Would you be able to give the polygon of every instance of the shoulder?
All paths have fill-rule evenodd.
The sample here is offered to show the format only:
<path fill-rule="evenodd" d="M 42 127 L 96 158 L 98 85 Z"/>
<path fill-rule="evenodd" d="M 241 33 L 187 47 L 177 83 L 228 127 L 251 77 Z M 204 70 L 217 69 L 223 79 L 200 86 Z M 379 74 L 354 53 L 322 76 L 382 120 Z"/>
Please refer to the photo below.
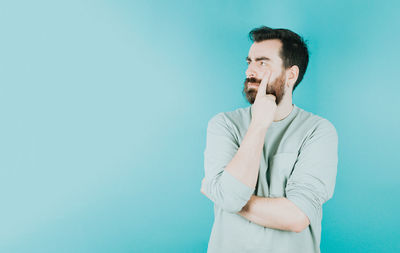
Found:
<path fill-rule="evenodd" d="M 298 120 L 298 124 L 299 128 L 303 129 L 303 133 L 305 133 L 303 141 L 301 148 L 302 149 L 312 143 L 316 144 L 320 144 L 324 146 L 328 145 L 331 146 L 336 146 L 338 142 L 338 135 L 335 127 L 333 123 L 329 120 L 323 117 L 299 108 L 298 118 L 296 116 L 296 120 Z"/>
<path fill-rule="evenodd" d="M 210 126 L 218 125 L 222 125 L 226 126 L 230 128 L 235 128 L 235 127 L 244 125 L 246 122 L 250 121 L 250 105 L 249 107 L 241 108 L 236 109 L 231 111 L 221 112 L 216 114 L 209 120 L 208 125 Z"/>
<path fill-rule="evenodd" d="M 317 115 L 313 113 L 300 108 L 299 107 L 299 111 L 295 121 L 297 121 L 306 128 L 308 129 L 310 134 L 311 134 L 317 131 L 319 132 L 323 132 L 330 133 L 337 135 L 337 132 L 335 127 L 333 123 L 329 120 L 321 116 Z"/>

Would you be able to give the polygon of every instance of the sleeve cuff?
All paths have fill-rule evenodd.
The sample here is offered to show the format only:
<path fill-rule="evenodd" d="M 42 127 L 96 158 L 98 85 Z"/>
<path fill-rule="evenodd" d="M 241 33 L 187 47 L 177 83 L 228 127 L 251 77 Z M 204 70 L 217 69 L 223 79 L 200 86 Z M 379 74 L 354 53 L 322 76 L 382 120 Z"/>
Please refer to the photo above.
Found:
<path fill-rule="evenodd" d="M 221 186 L 225 194 L 225 205 L 226 209 L 232 212 L 238 212 L 246 205 L 254 191 L 255 190 L 243 183 L 232 175 L 232 174 L 225 170 L 222 176 Z"/>

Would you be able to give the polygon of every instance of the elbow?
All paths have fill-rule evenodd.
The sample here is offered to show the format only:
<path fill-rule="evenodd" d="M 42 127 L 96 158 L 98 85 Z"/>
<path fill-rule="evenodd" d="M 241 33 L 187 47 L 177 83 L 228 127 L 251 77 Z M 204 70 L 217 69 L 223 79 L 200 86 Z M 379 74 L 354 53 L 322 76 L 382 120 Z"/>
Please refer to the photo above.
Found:
<path fill-rule="evenodd" d="M 247 203 L 242 202 L 242 203 L 233 202 L 231 204 L 229 201 L 225 201 L 223 202 L 221 208 L 226 212 L 233 213 L 237 213 L 241 211 L 246 204 Z"/>
<path fill-rule="evenodd" d="M 236 213 L 240 212 L 250 199 L 252 195 L 254 190 L 244 185 L 228 173 L 221 173 L 219 176 L 210 180 L 203 179 L 202 184 L 202 188 L 201 192 L 205 195 L 211 200 L 220 208 L 226 212 L 232 213 Z"/>
<path fill-rule="evenodd" d="M 290 231 L 291 230 L 293 232 L 300 233 L 306 229 L 310 224 L 308 218 L 303 214 L 301 218 L 292 223 Z"/>
<path fill-rule="evenodd" d="M 251 197 L 251 193 L 247 196 L 246 197 L 240 196 L 232 192 L 227 192 L 223 190 L 219 192 L 220 194 L 216 201 L 215 202 L 220 208 L 226 212 L 234 214 L 240 212 L 246 205 L 250 199 Z"/>
<path fill-rule="evenodd" d="M 233 213 L 237 213 L 241 211 L 246 204 L 245 202 L 238 203 L 234 201 L 225 200 L 221 201 L 215 201 L 208 196 L 202 189 L 201 192 L 201 193 L 211 200 L 218 206 L 223 210 L 226 212 Z"/>
<path fill-rule="evenodd" d="M 292 226 L 291 231 L 292 232 L 301 233 L 307 226 L 306 227 L 302 226 L 295 225 L 297 226 Z"/>
<path fill-rule="evenodd" d="M 203 178 L 202 185 L 200 191 L 205 196 L 212 201 L 223 210 L 226 212 L 232 213 L 236 213 L 240 212 L 250 199 L 251 195 L 247 198 L 242 198 L 234 194 L 230 193 L 231 192 L 227 193 L 225 191 L 221 190 L 214 192 L 205 187 L 204 180 Z"/>
<path fill-rule="evenodd" d="M 292 232 L 300 233 L 306 229 L 310 225 L 310 221 L 308 217 L 303 210 L 299 208 L 292 200 L 288 199 L 290 204 L 291 213 L 290 218 L 291 221 L 289 226 L 290 228 L 289 230 Z"/>

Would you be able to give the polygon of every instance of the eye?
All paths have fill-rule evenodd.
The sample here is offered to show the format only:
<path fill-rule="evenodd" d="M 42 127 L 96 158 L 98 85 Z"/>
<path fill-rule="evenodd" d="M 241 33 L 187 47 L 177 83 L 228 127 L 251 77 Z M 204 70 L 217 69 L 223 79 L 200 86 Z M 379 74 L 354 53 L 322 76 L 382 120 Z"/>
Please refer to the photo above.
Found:
<path fill-rule="evenodd" d="M 260 65 L 262 66 L 266 66 L 268 64 L 266 62 L 262 61 L 260 61 Z"/>

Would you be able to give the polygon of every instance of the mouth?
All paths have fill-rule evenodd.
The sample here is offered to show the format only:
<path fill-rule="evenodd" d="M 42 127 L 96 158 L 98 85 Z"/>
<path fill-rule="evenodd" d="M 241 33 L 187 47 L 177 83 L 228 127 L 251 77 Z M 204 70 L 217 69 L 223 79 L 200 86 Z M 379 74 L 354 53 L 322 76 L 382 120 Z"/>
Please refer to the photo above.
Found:
<path fill-rule="evenodd" d="M 247 87 L 258 87 L 259 85 L 259 83 L 253 83 L 249 82 L 247 85 L 249 86 Z"/>

